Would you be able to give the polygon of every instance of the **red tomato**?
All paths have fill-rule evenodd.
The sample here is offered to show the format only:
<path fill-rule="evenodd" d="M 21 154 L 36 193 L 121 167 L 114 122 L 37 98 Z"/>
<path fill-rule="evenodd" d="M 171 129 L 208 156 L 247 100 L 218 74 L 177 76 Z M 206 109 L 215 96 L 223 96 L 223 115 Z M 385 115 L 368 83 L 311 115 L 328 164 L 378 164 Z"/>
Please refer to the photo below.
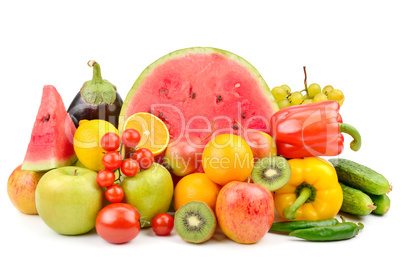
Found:
<path fill-rule="evenodd" d="M 101 139 L 101 145 L 104 150 L 109 151 L 114 151 L 118 149 L 120 145 L 120 139 L 119 135 L 113 132 L 107 132 Z"/>
<path fill-rule="evenodd" d="M 105 169 L 98 172 L 97 177 L 97 182 L 99 186 L 104 187 L 108 187 L 114 183 L 115 179 L 115 175 L 113 171 Z"/>
<path fill-rule="evenodd" d="M 97 215 L 95 228 L 99 236 L 111 243 L 120 244 L 128 242 L 135 238 L 139 234 L 141 226 L 140 225 L 140 216 L 136 208 L 130 204 L 122 203 L 114 203 L 116 204 L 111 204 L 103 208 Z"/>
<path fill-rule="evenodd" d="M 163 214 L 159 214 L 153 218 L 152 223 L 152 228 L 156 235 L 163 236 L 169 235 L 172 230 L 173 230 L 174 224 L 174 220 L 172 216 L 166 213 L 161 213 Z"/>
<path fill-rule="evenodd" d="M 128 147 L 133 148 L 138 145 L 141 139 L 140 133 L 137 130 L 133 129 L 126 129 L 122 134 L 122 143 Z"/>
<path fill-rule="evenodd" d="M 115 184 L 108 187 L 105 192 L 105 196 L 108 201 L 112 203 L 118 203 L 122 201 L 124 197 L 124 191 L 121 186 Z"/>
<path fill-rule="evenodd" d="M 133 177 L 134 176 L 138 173 L 140 168 L 138 163 L 136 160 L 129 158 L 124 160 L 123 161 L 120 168 L 123 174 L 129 177 Z"/>
<path fill-rule="evenodd" d="M 138 163 L 141 169 L 147 169 L 151 167 L 154 162 L 154 156 L 152 152 L 149 149 L 145 148 L 140 148 L 133 154 L 132 159 L 136 160 Z"/>
<path fill-rule="evenodd" d="M 102 163 L 106 169 L 110 170 L 114 170 L 119 168 L 120 167 L 122 162 L 122 158 L 120 154 L 116 151 L 109 151 L 104 155 L 102 159 Z"/>

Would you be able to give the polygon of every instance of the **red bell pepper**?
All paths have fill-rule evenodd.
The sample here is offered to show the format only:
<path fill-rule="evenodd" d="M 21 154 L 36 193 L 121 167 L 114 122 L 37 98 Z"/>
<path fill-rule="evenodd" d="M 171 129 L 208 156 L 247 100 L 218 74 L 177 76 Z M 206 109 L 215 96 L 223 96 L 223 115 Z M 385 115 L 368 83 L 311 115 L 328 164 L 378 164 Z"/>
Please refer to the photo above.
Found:
<path fill-rule="evenodd" d="M 350 145 L 351 149 L 355 151 L 359 150 L 361 145 L 361 137 L 359 133 L 353 126 L 343 123 L 339 111 L 339 103 L 335 101 L 326 101 L 317 103 L 303 105 L 291 106 L 283 109 L 274 114 L 271 118 L 272 135 L 276 143 L 278 154 L 288 158 L 300 158 L 312 156 L 332 156 L 339 155 L 343 150 L 343 144 L 344 140 L 342 132 L 349 133 L 354 139 Z"/>

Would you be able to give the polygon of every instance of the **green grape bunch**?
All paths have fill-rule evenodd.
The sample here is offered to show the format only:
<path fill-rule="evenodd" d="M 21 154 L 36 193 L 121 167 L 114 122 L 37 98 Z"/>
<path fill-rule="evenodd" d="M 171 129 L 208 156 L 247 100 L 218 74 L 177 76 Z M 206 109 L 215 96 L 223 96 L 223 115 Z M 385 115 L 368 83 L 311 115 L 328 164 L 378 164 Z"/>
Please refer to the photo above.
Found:
<path fill-rule="evenodd" d="M 305 86 L 303 90 L 297 91 L 292 92 L 290 87 L 285 84 L 273 88 L 272 93 L 279 107 L 279 109 L 283 109 L 290 106 L 299 105 L 304 105 L 330 100 L 337 101 L 342 107 L 345 97 L 342 91 L 338 89 L 334 89 L 331 85 L 328 85 L 323 88 L 321 88 L 319 84 L 313 83 L 307 86 L 307 79 L 306 68 L 304 65 L 304 72 L 305 76 L 304 85 Z"/>

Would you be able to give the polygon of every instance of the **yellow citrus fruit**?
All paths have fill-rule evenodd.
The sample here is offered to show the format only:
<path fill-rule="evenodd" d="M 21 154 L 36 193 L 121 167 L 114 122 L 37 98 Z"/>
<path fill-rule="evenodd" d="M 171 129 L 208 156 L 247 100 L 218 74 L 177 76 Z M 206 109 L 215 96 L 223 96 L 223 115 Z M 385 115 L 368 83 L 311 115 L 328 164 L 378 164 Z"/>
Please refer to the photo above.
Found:
<path fill-rule="evenodd" d="M 206 203 L 213 210 L 215 210 L 216 199 L 221 187 L 212 181 L 203 173 L 192 173 L 182 178 L 177 184 L 174 190 L 174 195 L 173 204 L 176 211 L 183 205 L 191 201 L 202 201 Z"/>
<path fill-rule="evenodd" d="M 102 162 L 103 155 L 107 152 L 101 147 L 101 140 L 104 135 L 109 132 L 113 132 L 119 135 L 118 130 L 110 123 L 106 121 L 102 120 L 91 120 L 89 121 L 80 121 L 80 124 L 76 131 L 74 135 L 74 149 L 77 156 L 82 165 L 89 169 L 97 171 L 104 169 Z"/>
<path fill-rule="evenodd" d="M 157 117 L 149 113 L 140 112 L 130 116 L 125 122 L 123 126 L 123 131 L 130 128 L 135 129 L 140 133 L 141 139 L 137 147 L 140 148 L 146 148 L 150 149 L 153 154 L 157 155 L 163 152 L 166 148 L 169 142 L 170 137 L 169 132 L 165 124 Z"/>
<path fill-rule="evenodd" d="M 251 149 L 244 139 L 234 134 L 221 134 L 210 140 L 203 151 L 202 160 L 202 165 L 205 173 L 209 179 L 222 186 L 231 181 L 245 181 L 253 169 L 254 163 L 253 154 Z"/>

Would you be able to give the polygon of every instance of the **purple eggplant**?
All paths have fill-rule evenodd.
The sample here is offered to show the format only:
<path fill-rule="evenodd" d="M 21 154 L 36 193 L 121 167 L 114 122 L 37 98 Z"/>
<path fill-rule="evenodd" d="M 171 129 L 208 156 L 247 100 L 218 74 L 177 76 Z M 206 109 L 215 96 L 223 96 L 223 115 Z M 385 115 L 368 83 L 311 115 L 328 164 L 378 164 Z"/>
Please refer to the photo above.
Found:
<path fill-rule="evenodd" d="M 85 120 L 101 119 L 109 122 L 117 128 L 118 126 L 119 115 L 123 102 L 114 85 L 108 81 L 103 79 L 101 75 L 100 65 L 95 61 L 91 60 L 88 65 L 93 68 L 93 79 L 84 83 L 81 89 L 74 98 L 67 111 L 72 119 L 76 127 L 78 127 L 80 120 Z"/>

